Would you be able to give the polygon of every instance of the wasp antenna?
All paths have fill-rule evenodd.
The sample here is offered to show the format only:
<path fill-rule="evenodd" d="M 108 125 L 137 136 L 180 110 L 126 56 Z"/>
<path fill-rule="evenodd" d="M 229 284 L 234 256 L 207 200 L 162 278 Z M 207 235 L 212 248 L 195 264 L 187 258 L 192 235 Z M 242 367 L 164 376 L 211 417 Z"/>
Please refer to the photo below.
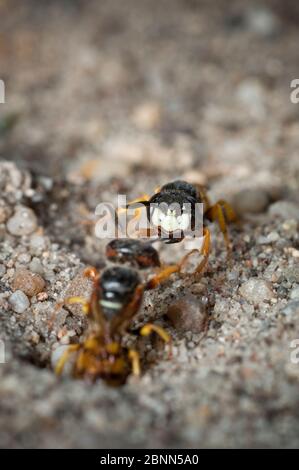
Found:
<path fill-rule="evenodd" d="M 150 205 L 150 201 L 145 200 L 143 201 L 137 201 L 132 203 L 128 203 L 126 206 L 126 209 L 131 208 L 137 208 L 141 206 L 139 205 L 142 205 L 146 207 L 149 207 Z"/>

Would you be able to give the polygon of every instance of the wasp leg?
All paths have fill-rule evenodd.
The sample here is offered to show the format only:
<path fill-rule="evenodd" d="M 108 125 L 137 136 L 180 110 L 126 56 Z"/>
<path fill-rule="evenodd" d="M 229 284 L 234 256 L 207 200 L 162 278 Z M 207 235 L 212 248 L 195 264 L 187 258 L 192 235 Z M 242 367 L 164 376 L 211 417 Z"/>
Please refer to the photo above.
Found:
<path fill-rule="evenodd" d="M 207 266 L 208 261 L 210 252 L 211 239 L 211 235 L 209 229 L 205 227 L 203 230 L 203 234 L 204 238 L 202 246 L 200 249 L 194 249 L 187 253 L 180 262 L 179 265 L 179 270 L 181 271 L 188 259 L 193 253 L 199 252 L 203 257 L 202 261 L 200 262 L 196 268 L 195 273 L 200 274 L 204 272 Z"/>
<path fill-rule="evenodd" d="M 64 305 L 70 304 L 81 304 L 83 313 L 87 315 L 90 313 L 90 302 L 85 299 L 85 298 L 77 296 L 73 296 L 75 297 L 70 297 L 65 299 L 60 302 L 58 302 L 55 306 L 53 313 L 50 318 L 48 324 L 49 328 L 52 329 L 55 317 L 57 313 Z"/>
<path fill-rule="evenodd" d="M 63 353 L 56 365 L 55 368 L 55 372 L 59 377 L 63 371 L 65 364 L 68 360 L 71 354 L 80 349 L 81 345 L 79 344 L 73 344 L 75 345 L 70 345 L 67 350 Z"/>
<path fill-rule="evenodd" d="M 227 202 L 223 200 L 219 200 L 217 203 L 212 206 L 206 211 L 205 215 L 209 220 L 213 221 L 217 221 L 220 229 L 224 237 L 225 243 L 228 251 L 231 250 L 229 237 L 228 234 L 227 225 L 229 222 L 233 222 L 237 220 L 237 217 L 233 209 Z"/>
<path fill-rule="evenodd" d="M 210 200 L 207 194 L 206 188 L 203 186 L 199 184 L 196 184 L 194 185 L 197 191 L 198 197 L 198 198 L 204 205 L 204 211 L 206 212 L 211 206 Z"/>
<path fill-rule="evenodd" d="M 170 265 L 163 268 L 153 277 L 147 282 L 146 287 L 147 290 L 153 289 L 155 288 L 165 280 L 167 280 L 171 275 L 172 274 L 178 272 L 180 269 L 180 264 L 173 264 L 175 265 Z"/>
<path fill-rule="evenodd" d="M 135 204 L 137 206 L 136 209 L 135 214 L 135 216 L 137 211 L 141 211 L 142 207 L 141 209 L 140 204 L 147 203 L 150 199 L 151 198 L 149 195 L 145 194 L 141 197 L 140 197 L 128 202 L 126 206 L 117 210 L 117 215 L 119 215 L 126 212 L 130 207 L 133 208 Z"/>
<path fill-rule="evenodd" d="M 138 352 L 136 350 L 130 349 L 129 348 L 128 356 L 131 362 L 132 366 L 132 372 L 134 376 L 139 377 L 141 373 L 140 361 L 140 357 Z"/>
<path fill-rule="evenodd" d="M 130 237 L 134 237 L 134 229 L 132 234 L 131 231 L 130 227 L 133 227 L 133 230 L 136 226 L 137 222 L 141 219 L 143 207 L 147 204 L 150 199 L 150 195 L 144 194 L 143 196 L 135 199 L 131 201 L 127 204 L 125 208 L 118 209 L 117 212 L 117 221 L 121 214 L 127 213 L 128 209 L 132 208 L 136 205 L 133 218 L 130 220 L 128 224 L 126 224 L 127 230 L 127 235 Z"/>
<path fill-rule="evenodd" d="M 148 336 L 153 332 L 155 332 L 165 343 L 169 344 L 169 357 L 173 356 L 172 355 L 172 339 L 170 335 L 161 327 L 157 325 L 149 323 L 148 323 L 141 328 L 140 332 L 141 336 Z"/>
<path fill-rule="evenodd" d="M 90 310 L 90 303 L 85 298 L 78 296 L 72 296 L 74 297 L 70 297 L 64 300 L 61 306 L 65 305 L 66 304 L 81 304 L 83 313 L 88 314 L 89 314 Z"/>
<path fill-rule="evenodd" d="M 85 269 L 83 274 L 84 276 L 85 277 L 90 278 L 92 280 L 98 280 L 98 279 L 100 275 L 98 271 L 95 267 L 89 267 Z"/>

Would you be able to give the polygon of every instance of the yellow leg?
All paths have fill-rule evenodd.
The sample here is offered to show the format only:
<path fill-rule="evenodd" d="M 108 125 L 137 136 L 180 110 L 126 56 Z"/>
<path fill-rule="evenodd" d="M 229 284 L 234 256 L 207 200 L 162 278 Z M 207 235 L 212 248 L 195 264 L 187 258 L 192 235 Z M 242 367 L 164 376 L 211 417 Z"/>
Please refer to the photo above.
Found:
<path fill-rule="evenodd" d="M 172 339 L 170 335 L 161 327 L 160 326 L 149 323 L 148 323 L 141 328 L 140 333 L 142 336 L 148 336 L 153 332 L 155 332 L 165 343 L 169 344 L 169 357 L 173 356 L 172 355 Z"/>
<path fill-rule="evenodd" d="M 145 194 L 141 197 L 139 197 L 133 200 L 128 202 L 126 207 L 124 208 L 118 209 L 117 214 L 118 215 L 127 212 L 128 208 L 133 205 L 139 203 L 141 203 L 150 199 L 150 196 L 147 194 Z M 135 212 L 135 216 L 136 216 L 136 212 L 141 210 L 141 208 L 137 208 Z"/>
<path fill-rule="evenodd" d="M 49 328 L 52 329 L 54 321 L 58 311 L 65 305 L 70 304 L 82 304 L 82 309 L 83 313 L 88 315 L 90 312 L 90 304 L 85 298 L 77 296 L 73 296 L 75 297 L 70 297 L 63 300 L 63 301 L 59 302 L 56 304 L 52 315 L 48 323 Z"/>
<path fill-rule="evenodd" d="M 170 276 L 172 274 L 179 271 L 180 269 L 180 265 L 176 264 L 177 265 L 170 265 L 163 268 L 152 278 L 148 281 L 146 288 L 151 289 L 155 288 L 165 280 L 167 280 Z"/>
<path fill-rule="evenodd" d="M 65 364 L 69 358 L 72 353 L 76 351 L 80 348 L 80 344 L 76 344 L 74 345 L 70 345 L 67 350 L 63 353 L 56 365 L 55 368 L 55 372 L 59 377 L 63 371 Z"/>
<path fill-rule="evenodd" d="M 142 213 L 143 207 L 140 207 L 140 206 L 135 209 L 133 218 L 126 225 L 127 235 L 131 238 L 132 233 L 131 232 L 131 227 L 135 228 L 136 227 L 136 223 L 140 220 Z M 127 213 L 128 209 L 136 204 L 140 204 L 149 200 L 150 196 L 146 194 L 142 195 L 144 196 L 135 199 L 129 202 L 125 208 L 118 209 L 117 213 L 117 217 L 122 214 Z"/>
<path fill-rule="evenodd" d="M 85 269 L 83 274 L 85 278 L 86 277 L 89 278 L 94 281 L 98 279 L 99 277 L 99 273 L 95 267 L 89 267 Z"/>
<path fill-rule="evenodd" d="M 63 304 L 81 304 L 83 313 L 88 314 L 89 314 L 90 310 L 90 305 L 89 301 L 88 301 L 82 297 L 77 296 L 71 297 L 70 297 L 64 300 Z"/>
<path fill-rule="evenodd" d="M 140 360 L 139 354 L 136 350 L 130 349 L 128 355 L 132 365 L 132 369 L 133 375 L 139 377 L 141 373 Z"/>
<path fill-rule="evenodd" d="M 205 187 L 199 184 L 195 184 L 194 186 L 196 187 L 199 200 L 204 204 L 204 209 L 205 211 L 209 209 L 211 206 L 211 204 L 205 188 Z"/>
<path fill-rule="evenodd" d="M 169 343 L 171 342 L 171 338 L 169 334 L 161 327 L 160 326 L 148 323 L 141 328 L 140 333 L 143 336 L 148 336 L 153 332 L 154 332 L 164 340 L 164 342 Z"/>
<path fill-rule="evenodd" d="M 193 253 L 198 252 L 202 255 L 203 255 L 203 259 L 196 268 L 195 273 L 200 273 L 204 272 L 208 262 L 210 250 L 211 241 L 211 237 L 209 229 L 205 227 L 203 231 L 204 238 L 202 246 L 200 250 L 196 249 L 194 249 L 188 253 L 183 258 L 179 264 L 180 271 L 188 259 Z"/>
<path fill-rule="evenodd" d="M 226 244 L 227 250 L 230 251 L 230 244 L 227 227 L 227 223 L 230 222 L 236 221 L 237 217 L 233 209 L 227 202 L 223 200 L 219 200 L 216 204 L 210 207 L 207 211 L 205 215 L 212 221 L 217 221 L 217 222 L 222 233 Z"/>

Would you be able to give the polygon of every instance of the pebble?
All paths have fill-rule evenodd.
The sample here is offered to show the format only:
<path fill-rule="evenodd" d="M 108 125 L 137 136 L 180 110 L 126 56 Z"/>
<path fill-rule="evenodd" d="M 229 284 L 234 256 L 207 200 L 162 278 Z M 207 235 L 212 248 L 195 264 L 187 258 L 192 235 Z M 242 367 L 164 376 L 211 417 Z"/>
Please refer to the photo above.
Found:
<path fill-rule="evenodd" d="M 132 118 L 135 125 L 141 129 L 148 130 L 152 129 L 156 127 L 160 124 L 161 120 L 161 108 L 159 104 L 155 102 L 145 102 L 140 105 L 134 110 Z"/>
<path fill-rule="evenodd" d="M 30 240 L 30 247 L 33 252 L 45 250 L 47 246 L 47 242 L 45 238 L 45 237 L 42 236 L 37 234 L 33 234 Z"/>
<path fill-rule="evenodd" d="M 274 243 L 278 241 L 280 237 L 278 233 L 276 232 L 271 232 L 266 236 L 262 236 L 258 237 L 257 242 L 259 244 L 269 244 Z"/>
<path fill-rule="evenodd" d="M 292 202 L 288 201 L 278 201 L 274 203 L 269 207 L 269 214 L 273 216 L 278 216 L 285 220 L 288 219 L 292 219 L 299 220 L 299 206 Z"/>
<path fill-rule="evenodd" d="M 36 273 L 42 275 L 44 274 L 44 269 L 42 264 L 40 260 L 36 257 L 34 257 L 31 261 L 29 265 L 29 268 L 31 272 Z"/>
<path fill-rule="evenodd" d="M 187 294 L 177 301 L 171 304 L 168 308 L 166 314 L 174 326 L 178 331 L 187 332 L 199 333 L 203 331 L 205 323 L 206 313 L 205 304 L 199 300 L 199 298 L 191 294 Z"/>
<path fill-rule="evenodd" d="M 290 293 L 290 299 L 299 299 L 299 286 L 297 286 L 293 288 Z"/>
<path fill-rule="evenodd" d="M 24 268 L 20 268 L 16 270 L 16 271 L 13 283 L 13 289 L 16 291 L 20 290 L 30 297 L 42 292 L 45 287 L 45 282 L 43 278 L 38 274 L 30 271 Z"/>
<path fill-rule="evenodd" d="M 297 264 L 286 268 L 283 272 L 284 278 L 291 283 L 295 283 L 293 282 L 299 283 L 299 264 Z"/>
<path fill-rule="evenodd" d="M 278 17 L 268 8 L 264 6 L 255 7 L 248 11 L 246 19 L 249 29 L 256 34 L 261 37 L 266 38 L 271 38 L 280 32 L 280 22 Z"/>
<path fill-rule="evenodd" d="M 287 219 L 281 226 L 282 230 L 285 232 L 285 236 L 290 238 L 291 237 L 296 235 L 298 231 L 298 223 L 296 220 L 292 219 Z"/>
<path fill-rule="evenodd" d="M 267 207 L 269 203 L 269 198 L 268 194 L 265 190 L 256 188 L 254 189 L 245 189 L 239 192 L 234 195 L 232 204 L 236 212 L 240 215 L 247 213 L 260 213 L 264 212 Z"/>
<path fill-rule="evenodd" d="M 48 299 L 48 293 L 46 292 L 41 292 L 37 294 L 37 300 L 40 302 L 42 302 Z"/>
<path fill-rule="evenodd" d="M 261 303 L 265 300 L 271 300 L 274 296 L 270 283 L 260 279 L 252 278 L 247 281 L 243 283 L 239 290 L 240 294 L 248 301 L 257 304 Z"/>
<path fill-rule="evenodd" d="M 25 293 L 20 290 L 17 290 L 10 296 L 8 300 L 13 310 L 17 313 L 23 313 L 28 307 L 29 309 L 30 304 L 29 300 Z"/>
<path fill-rule="evenodd" d="M 282 311 L 283 314 L 287 316 L 298 314 L 299 314 L 299 299 L 297 300 L 293 300 L 288 303 L 284 308 Z"/>
<path fill-rule="evenodd" d="M 18 236 L 28 235 L 34 232 L 37 228 L 37 219 L 33 211 L 29 208 L 24 207 L 20 207 L 16 209 L 14 214 L 7 222 L 7 229 L 9 233 L 13 235 Z"/>
<path fill-rule="evenodd" d="M 28 253 L 21 253 L 18 257 L 18 262 L 24 264 L 28 264 L 31 260 L 31 255 Z"/>
<path fill-rule="evenodd" d="M 6 272 L 6 267 L 2 264 L 0 264 L 0 277 L 4 275 Z"/>

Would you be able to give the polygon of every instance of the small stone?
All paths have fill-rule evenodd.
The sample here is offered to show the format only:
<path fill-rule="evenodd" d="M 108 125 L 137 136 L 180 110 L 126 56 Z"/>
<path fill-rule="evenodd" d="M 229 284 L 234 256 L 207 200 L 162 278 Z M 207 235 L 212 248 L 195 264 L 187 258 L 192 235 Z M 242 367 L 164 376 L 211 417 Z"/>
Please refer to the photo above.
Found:
<path fill-rule="evenodd" d="M 283 314 L 287 316 L 294 315 L 298 315 L 299 313 L 299 299 L 297 300 L 293 300 L 288 303 L 284 308 L 282 311 Z"/>
<path fill-rule="evenodd" d="M 299 286 L 297 286 L 293 288 L 290 293 L 290 299 L 299 299 Z"/>
<path fill-rule="evenodd" d="M 137 127 L 147 130 L 153 129 L 159 125 L 161 121 L 161 109 L 158 103 L 154 102 L 145 102 L 136 108 L 133 113 L 133 121 Z"/>
<path fill-rule="evenodd" d="M 16 209 L 16 210 L 13 216 L 8 220 L 7 224 L 7 228 L 8 232 L 15 236 L 19 236 L 28 235 L 35 231 L 37 227 L 37 219 L 33 211 L 29 208 L 24 207 L 20 207 Z"/>
<path fill-rule="evenodd" d="M 269 207 L 269 214 L 273 216 L 277 216 L 285 220 L 288 219 L 292 219 L 299 220 L 299 206 L 292 202 L 288 201 L 278 201 L 274 203 Z"/>
<path fill-rule="evenodd" d="M 23 313 L 30 305 L 29 299 L 28 298 L 25 294 L 25 293 L 20 290 L 16 290 L 8 299 L 11 306 L 13 310 L 17 313 Z"/>
<path fill-rule="evenodd" d="M 246 18 L 249 29 L 256 34 L 261 37 L 267 38 L 271 38 L 280 32 L 281 28 L 279 18 L 268 8 L 264 6 L 255 6 L 250 9 L 247 14 L 247 18 Z"/>
<path fill-rule="evenodd" d="M 47 246 L 47 243 L 45 237 L 42 237 L 44 236 L 37 234 L 35 234 L 31 237 L 30 242 L 30 247 L 33 252 L 37 252 L 45 250 Z"/>
<path fill-rule="evenodd" d="M 271 232 L 267 235 L 267 239 L 268 243 L 273 243 L 277 241 L 280 237 L 278 233 L 276 232 Z"/>
<path fill-rule="evenodd" d="M 280 237 L 278 233 L 276 232 L 271 232 L 266 236 L 262 236 L 258 237 L 257 242 L 259 244 L 269 244 L 274 243 L 279 240 Z"/>
<path fill-rule="evenodd" d="M 18 262 L 22 264 L 27 264 L 29 263 L 31 259 L 31 255 L 28 253 L 21 253 L 18 257 Z"/>
<path fill-rule="evenodd" d="M 294 219 L 287 219 L 282 225 L 281 227 L 286 234 L 290 236 L 292 236 L 296 234 L 298 230 L 298 222 Z"/>
<path fill-rule="evenodd" d="M 234 195 L 232 205 L 237 213 L 241 215 L 245 213 L 260 213 L 264 212 L 267 207 L 269 203 L 269 197 L 266 191 L 262 189 L 254 188 L 256 189 L 245 189 L 241 191 Z"/>
<path fill-rule="evenodd" d="M 255 304 L 259 304 L 266 300 L 271 300 L 274 296 L 270 283 L 260 279 L 252 278 L 247 281 L 243 283 L 239 290 L 240 293 L 246 300 Z"/>
<path fill-rule="evenodd" d="M 2 277 L 6 272 L 6 267 L 2 264 L 0 264 L 0 277 Z"/>
<path fill-rule="evenodd" d="M 202 301 L 197 297 L 191 294 L 187 294 L 180 299 L 169 306 L 166 314 L 176 329 L 183 332 L 187 332 L 191 331 L 194 333 L 199 333 L 204 330 L 206 315 L 206 303 L 204 297 Z"/>
<path fill-rule="evenodd" d="M 295 283 L 293 282 L 299 283 L 299 264 L 297 264 L 286 268 L 283 273 L 284 277 L 291 283 Z"/>
<path fill-rule="evenodd" d="M 40 260 L 36 257 L 34 257 L 30 263 L 29 266 L 30 271 L 34 273 L 36 273 L 42 275 L 44 274 L 44 269 L 42 264 Z"/>
<path fill-rule="evenodd" d="M 38 301 L 42 302 L 48 299 L 48 293 L 46 292 L 41 292 L 37 294 L 37 299 Z"/>
<path fill-rule="evenodd" d="M 43 291 L 45 287 L 45 282 L 43 278 L 39 274 L 33 273 L 28 270 L 23 268 L 16 269 L 16 271 L 13 283 L 13 290 L 20 290 L 30 297 L 34 296 Z"/>

